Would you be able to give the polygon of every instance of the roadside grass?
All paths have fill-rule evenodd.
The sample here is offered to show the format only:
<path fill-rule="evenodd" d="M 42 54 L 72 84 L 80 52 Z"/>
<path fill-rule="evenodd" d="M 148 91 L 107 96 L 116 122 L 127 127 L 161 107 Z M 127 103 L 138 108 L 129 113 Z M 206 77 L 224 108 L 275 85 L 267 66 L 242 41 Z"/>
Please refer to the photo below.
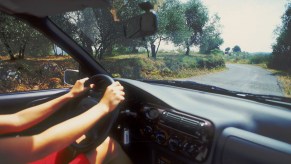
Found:
<path fill-rule="evenodd" d="M 98 62 L 115 77 L 120 77 L 132 79 L 146 79 L 169 80 L 173 79 L 184 78 L 216 72 L 225 69 L 225 64 L 222 57 L 213 55 L 202 55 L 198 54 L 187 56 L 178 54 L 166 55 L 160 55 L 157 59 L 149 58 L 146 53 L 140 53 L 134 54 L 119 55 L 111 57 L 107 57 L 99 61 Z M 63 82 L 64 71 L 67 69 L 79 69 L 78 63 L 73 60 L 70 56 L 60 56 L 48 55 L 50 56 L 40 57 L 26 56 L 25 59 L 18 59 L 13 61 L 9 60 L 9 56 L 0 56 L 0 93 L 4 93 L 20 91 L 26 91 L 53 88 L 61 88 L 66 86 Z"/>
<path fill-rule="evenodd" d="M 278 75 L 279 79 L 279 80 L 283 86 L 284 91 L 285 95 L 286 96 L 291 98 L 291 73 L 286 73 L 285 71 L 285 73 Z"/>
<path fill-rule="evenodd" d="M 0 61 L 4 61 L 9 60 L 9 56 L 0 56 Z"/>
<path fill-rule="evenodd" d="M 157 59 L 149 58 L 148 59 L 147 54 L 133 54 L 129 55 L 120 55 L 112 57 L 108 57 L 104 59 L 99 61 L 107 70 L 116 77 L 122 77 L 136 79 L 151 79 L 166 80 L 173 79 L 190 77 L 199 75 L 206 74 L 213 72 L 221 71 L 225 68 L 225 64 L 223 59 L 221 56 L 205 55 L 196 54 L 187 56 L 178 54 L 162 54 L 157 57 Z"/>
<path fill-rule="evenodd" d="M 288 71 L 283 71 L 271 69 L 266 68 L 269 70 L 276 76 L 277 76 L 282 88 L 284 92 L 284 94 L 286 97 L 290 97 L 291 99 L 291 71 L 287 72 Z M 263 68 L 264 68 L 268 66 L 264 66 Z"/>
<path fill-rule="evenodd" d="M 78 69 L 78 65 L 71 57 L 67 56 L 56 56 L 50 55 L 52 56 L 40 57 L 36 57 L 28 56 L 24 59 L 19 59 L 12 61 L 7 57 L 1 56 L 0 67 L 0 93 L 4 93 L 20 91 L 25 91 L 45 89 L 60 88 L 67 87 L 63 82 L 64 71 L 67 69 Z"/>

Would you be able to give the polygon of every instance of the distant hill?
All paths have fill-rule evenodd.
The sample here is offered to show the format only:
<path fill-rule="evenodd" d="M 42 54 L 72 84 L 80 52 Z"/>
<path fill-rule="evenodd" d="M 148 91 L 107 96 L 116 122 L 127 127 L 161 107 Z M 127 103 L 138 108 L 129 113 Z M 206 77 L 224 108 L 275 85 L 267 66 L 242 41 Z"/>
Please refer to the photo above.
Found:
<path fill-rule="evenodd" d="M 271 52 L 252 52 L 254 53 L 249 53 L 252 55 L 271 55 Z"/>

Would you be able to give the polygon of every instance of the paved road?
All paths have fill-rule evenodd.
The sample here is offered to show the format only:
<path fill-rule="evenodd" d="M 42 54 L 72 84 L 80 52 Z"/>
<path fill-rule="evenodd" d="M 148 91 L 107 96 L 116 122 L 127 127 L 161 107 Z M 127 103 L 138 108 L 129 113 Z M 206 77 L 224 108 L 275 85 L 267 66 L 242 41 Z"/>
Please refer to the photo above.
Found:
<path fill-rule="evenodd" d="M 283 96 L 283 93 L 276 76 L 272 75 L 272 73 L 260 67 L 251 65 L 241 64 L 226 64 L 227 70 L 221 72 L 205 75 L 188 78 L 185 80 L 192 80 L 196 82 L 205 84 L 214 85 L 223 88 L 231 90 L 259 94 L 275 95 L 279 96 Z"/>

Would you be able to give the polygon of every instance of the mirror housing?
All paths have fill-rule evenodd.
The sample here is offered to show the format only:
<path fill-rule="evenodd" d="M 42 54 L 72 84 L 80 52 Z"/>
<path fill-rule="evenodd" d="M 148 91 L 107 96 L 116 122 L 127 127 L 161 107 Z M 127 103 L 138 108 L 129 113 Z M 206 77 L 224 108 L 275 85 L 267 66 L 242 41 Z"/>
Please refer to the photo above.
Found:
<path fill-rule="evenodd" d="M 158 27 L 157 26 L 157 16 L 154 12 L 148 11 L 146 13 L 136 16 L 130 19 L 125 21 L 122 23 L 124 28 L 124 36 L 127 38 L 138 38 L 152 35 L 157 32 Z"/>
<path fill-rule="evenodd" d="M 79 78 L 79 70 L 75 70 L 67 69 L 66 71 L 65 69 L 64 76 L 64 84 L 71 85 L 72 87 Z"/>

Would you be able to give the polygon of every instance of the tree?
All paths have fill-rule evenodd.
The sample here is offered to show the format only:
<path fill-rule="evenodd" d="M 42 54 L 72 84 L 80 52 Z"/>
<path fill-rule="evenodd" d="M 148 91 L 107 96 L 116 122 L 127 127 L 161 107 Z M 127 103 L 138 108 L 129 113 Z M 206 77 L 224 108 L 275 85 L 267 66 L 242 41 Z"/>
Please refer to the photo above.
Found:
<path fill-rule="evenodd" d="M 241 50 L 240 46 L 236 45 L 232 48 L 233 53 L 234 52 L 241 52 Z"/>
<path fill-rule="evenodd" d="M 231 47 L 227 47 L 225 50 L 225 54 L 229 54 L 230 48 Z"/>
<path fill-rule="evenodd" d="M 200 53 L 206 54 L 210 54 L 212 50 L 219 49 L 220 45 L 224 42 L 220 35 L 221 35 L 220 29 L 221 27 L 220 22 L 220 18 L 216 13 L 210 20 L 205 27 L 202 34 L 199 49 L 200 47 Z"/>
<path fill-rule="evenodd" d="M 278 33 L 279 33 L 275 43 L 273 46 L 272 59 L 269 65 L 271 67 L 276 69 L 289 70 L 291 69 L 291 23 L 291 3 L 290 1 L 287 5 L 287 8 L 284 14 L 281 19 L 282 19 L 282 25 L 280 29 L 279 27 Z"/>
<path fill-rule="evenodd" d="M 57 16 L 51 17 L 54 21 L 59 26 L 78 43 L 90 54 L 97 59 L 102 59 L 105 53 L 109 51 L 116 39 L 116 33 L 113 18 L 109 9 L 107 8 L 102 8 L 94 9 L 88 8 L 81 11 L 76 11 L 67 13 L 63 15 L 59 15 Z"/>
<path fill-rule="evenodd" d="M 46 52 L 46 53 L 50 51 L 51 46 L 50 44 L 45 37 L 43 37 L 40 33 L 33 29 L 28 25 L 17 19 L 0 12 L 0 39 L 5 48 L 6 53 L 9 54 L 11 60 L 15 60 L 18 55 L 18 58 L 23 59 L 25 54 L 26 49 L 32 49 L 34 53 L 39 52 Z M 32 55 L 40 55 L 38 54 L 29 54 Z M 36 44 L 34 43 L 39 43 L 35 46 Z"/>
<path fill-rule="evenodd" d="M 200 41 L 204 26 L 205 26 L 209 19 L 208 16 L 208 12 L 206 8 L 201 2 L 200 0 L 190 0 L 186 5 L 185 14 L 186 22 L 187 26 L 191 32 L 191 33 L 185 43 L 186 49 L 186 55 L 189 55 L 190 47 L 192 44 L 197 45 L 201 42 Z"/>
<path fill-rule="evenodd" d="M 149 44 L 151 48 L 152 56 L 153 57 L 155 58 L 159 48 L 161 41 L 170 41 L 176 45 L 179 46 L 179 45 L 183 45 L 187 39 L 191 34 L 189 28 L 187 28 L 185 14 L 185 6 L 182 5 L 180 1 L 176 0 L 165 0 L 158 9 L 157 12 L 158 16 L 159 28 L 157 34 L 153 36 L 147 38 Z"/>
<path fill-rule="evenodd" d="M 14 53 L 12 52 L 12 48 L 9 44 L 13 37 L 13 36 L 10 29 L 13 25 L 13 18 L 8 16 L 5 14 L 1 12 L 0 13 L 0 37 L 1 41 L 10 57 L 10 60 L 15 60 Z"/>

